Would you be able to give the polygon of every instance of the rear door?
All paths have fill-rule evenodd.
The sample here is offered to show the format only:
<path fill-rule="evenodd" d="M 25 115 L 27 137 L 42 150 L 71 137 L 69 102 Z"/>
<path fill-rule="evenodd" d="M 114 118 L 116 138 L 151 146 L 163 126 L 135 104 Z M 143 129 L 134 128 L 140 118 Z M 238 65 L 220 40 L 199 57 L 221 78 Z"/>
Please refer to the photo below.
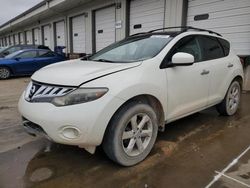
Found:
<path fill-rule="evenodd" d="M 36 59 L 36 62 L 37 70 L 43 67 L 53 63 L 59 62 L 63 60 L 64 60 L 64 59 L 53 52 L 51 51 L 46 51 L 40 50 L 42 51 L 38 51 L 38 55 Z"/>
<path fill-rule="evenodd" d="M 166 74 L 168 82 L 167 88 L 168 90 L 168 117 L 169 121 L 176 119 L 194 112 L 206 107 L 208 98 L 209 84 L 210 76 L 209 71 L 209 67 L 208 63 L 202 61 L 202 53 L 197 36 L 193 35 L 182 38 L 172 49 L 167 56 L 167 61 L 170 62 L 173 55 L 178 52 L 183 52 L 188 53 L 193 55 L 195 59 L 195 63 L 190 66 L 179 66 L 166 68 Z"/>
<path fill-rule="evenodd" d="M 229 53 L 229 44 L 225 41 L 227 46 L 224 50 L 222 45 L 217 37 L 207 36 L 199 36 L 198 39 L 200 43 L 204 56 L 204 63 L 209 64 L 210 73 L 211 78 L 210 85 L 208 103 L 208 105 L 212 105 L 217 103 L 223 99 L 224 97 L 225 91 L 225 87 L 230 79 L 231 79 L 233 64 L 233 58 L 227 57 Z"/>

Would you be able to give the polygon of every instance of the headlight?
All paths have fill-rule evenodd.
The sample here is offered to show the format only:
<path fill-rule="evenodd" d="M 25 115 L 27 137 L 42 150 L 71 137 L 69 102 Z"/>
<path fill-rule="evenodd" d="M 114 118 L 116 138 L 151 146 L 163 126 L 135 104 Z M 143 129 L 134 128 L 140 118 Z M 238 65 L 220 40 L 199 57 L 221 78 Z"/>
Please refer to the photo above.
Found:
<path fill-rule="evenodd" d="M 53 98 L 50 102 L 56 106 L 64 106 L 77 104 L 84 103 L 96 100 L 104 95 L 108 92 L 108 89 L 106 88 L 80 88 L 71 92 L 66 95 L 58 97 Z"/>

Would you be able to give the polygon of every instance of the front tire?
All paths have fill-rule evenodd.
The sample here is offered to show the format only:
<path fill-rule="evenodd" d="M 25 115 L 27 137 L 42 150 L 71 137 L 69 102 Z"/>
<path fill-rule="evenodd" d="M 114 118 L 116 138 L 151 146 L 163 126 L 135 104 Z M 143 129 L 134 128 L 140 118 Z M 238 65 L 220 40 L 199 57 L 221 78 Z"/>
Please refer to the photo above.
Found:
<path fill-rule="evenodd" d="M 155 142 L 157 136 L 158 130 L 157 117 L 154 111 L 150 105 L 134 102 L 125 105 L 115 114 L 107 128 L 104 138 L 103 144 L 103 148 L 108 157 L 112 160 L 124 166 L 131 166 L 136 164 L 144 160 L 150 152 Z"/>
<path fill-rule="evenodd" d="M 217 105 L 217 111 L 222 115 L 226 116 L 230 116 L 234 115 L 237 111 L 239 107 L 240 103 L 241 95 L 241 88 L 240 83 L 236 80 L 232 82 L 229 88 L 225 97 L 221 103 Z"/>
<path fill-rule="evenodd" d="M 4 80 L 2 79 L 8 79 L 10 77 L 10 73 L 11 74 L 9 69 L 5 67 L 0 67 L 0 79 Z"/>

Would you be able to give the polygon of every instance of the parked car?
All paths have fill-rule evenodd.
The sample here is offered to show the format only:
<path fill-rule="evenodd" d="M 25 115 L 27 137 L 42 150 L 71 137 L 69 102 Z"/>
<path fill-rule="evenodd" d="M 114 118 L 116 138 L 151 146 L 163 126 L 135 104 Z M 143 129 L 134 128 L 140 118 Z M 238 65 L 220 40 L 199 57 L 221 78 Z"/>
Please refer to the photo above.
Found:
<path fill-rule="evenodd" d="M 1 51 L 0 52 L 0 58 L 2 58 L 17 51 L 25 49 L 41 49 L 50 50 L 47 46 L 41 45 L 13 45 L 15 46 L 11 46 Z"/>
<path fill-rule="evenodd" d="M 100 51 L 88 58 L 80 59 L 48 66 L 38 71 L 32 76 L 32 80 L 20 99 L 19 104 L 19 110 L 23 117 L 23 125 L 30 134 L 41 134 L 58 143 L 78 146 L 85 149 L 93 154 L 97 145 L 102 145 L 107 156 L 114 161 L 125 166 L 135 165 L 143 160 L 150 152 L 156 140 L 158 130 L 163 131 L 165 124 L 169 123 L 212 106 L 216 106 L 219 113 L 228 116 L 234 115 L 239 107 L 243 77 L 243 69 L 239 59 L 232 50 L 228 41 L 218 34 L 211 31 L 187 27 L 181 32 L 171 32 L 156 30 L 146 33 L 142 33 L 131 36 Z"/>
<path fill-rule="evenodd" d="M 65 57 L 53 52 L 49 50 L 37 49 L 28 49 L 24 50 L 20 50 L 0 59 L 0 79 L 6 79 L 12 76 L 29 75 L 30 75 L 41 68 L 48 65 L 62 61 L 66 60 Z"/>

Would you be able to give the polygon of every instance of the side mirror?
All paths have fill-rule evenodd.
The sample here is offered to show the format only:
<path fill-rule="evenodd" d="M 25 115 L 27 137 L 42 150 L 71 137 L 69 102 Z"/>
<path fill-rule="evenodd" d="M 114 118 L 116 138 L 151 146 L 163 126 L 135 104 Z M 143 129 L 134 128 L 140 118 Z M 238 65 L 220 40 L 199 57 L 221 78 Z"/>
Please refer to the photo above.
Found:
<path fill-rule="evenodd" d="M 18 61 L 22 58 L 19 57 L 14 58 L 16 61 Z"/>
<path fill-rule="evenodd" d="M 172 65 L 175 66 L 188 66 L 193 64 L 194 62 L 194 56 L 188 53 L 180 52 L 177 53 L 172 56 Z"/>

